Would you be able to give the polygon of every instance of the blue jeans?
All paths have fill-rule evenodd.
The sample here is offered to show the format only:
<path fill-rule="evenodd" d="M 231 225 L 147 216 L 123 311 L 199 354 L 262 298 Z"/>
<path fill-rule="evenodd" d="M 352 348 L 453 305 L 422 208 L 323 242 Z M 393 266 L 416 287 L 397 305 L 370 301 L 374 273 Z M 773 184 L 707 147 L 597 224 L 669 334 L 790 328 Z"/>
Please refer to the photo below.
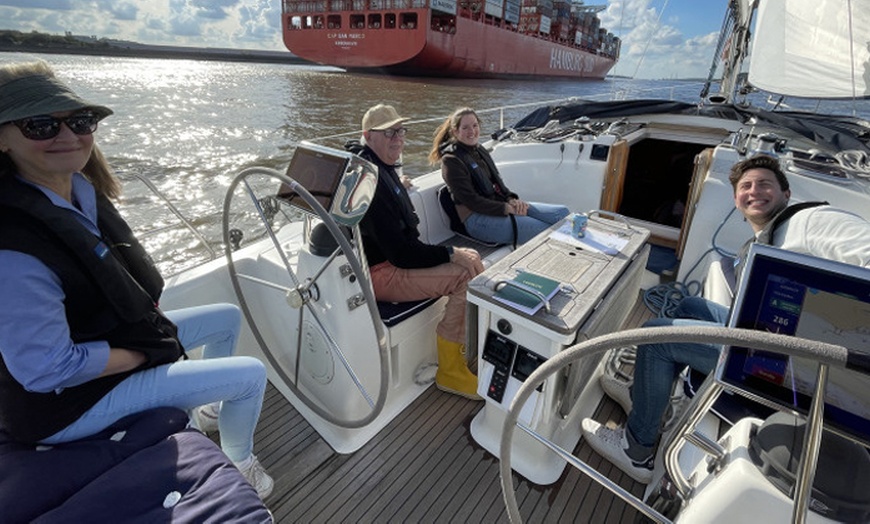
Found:
<path fill-rule="evenodd" d="M 529 203 L 527 215 L 523 216 L 515 216 L 517 224 L 517 245 L 524 243 L 568 215 L 570 211 L 565 206 L 539 203 Z M 464 222 L 465 228 L 471 236 L 486 242 L 504 244 L 512 244 L 514 240 L 510 216 L 497 216 L 472 213 Z"/>
<path fill-rule="evenodd" d="M 166 312 L 166 316 L 179 326 L 178 338 L 187 350 L 203 346 L 203 358 L 199 360 L 185 360 L 140 371 L 130 376 L 120 383 L 71 425 L 40 442 L 50 444 L 72 441 L 97 433 L 123 417 L 157 407 L 171 406 L 186 410 L 214 402 L 222 401 L 219 420 L 221 446 L 226 455 L 236 463 L 249 458 L 253 449 L 253 434 L 261 409 L 266 381 L 265 367 L 257 358 L 232 355 L 240 331 L 241 317 L 238 307 L 230 304 L 215 304 Z"/>
<path fill-rule="evenodd" d="M 674 381 L 686 366 L 706 374 L 713 370 L 718 360 L 721 346 L 695 343 L 657 343 L 638 345 L 633 384 L 631 390 L 632 410 L 628 417 L 627 427 L 635 441 L 646 448 L 653 448 L 658 438 L 663 415 L 668 405 Z M 679 304 L 675 311 L 676 319 L 656 318 L 645 323 L 643 327 L 702 325 L 726 325 L 729 309 L 719 304 L 697 297 L 688 297 Z"/>

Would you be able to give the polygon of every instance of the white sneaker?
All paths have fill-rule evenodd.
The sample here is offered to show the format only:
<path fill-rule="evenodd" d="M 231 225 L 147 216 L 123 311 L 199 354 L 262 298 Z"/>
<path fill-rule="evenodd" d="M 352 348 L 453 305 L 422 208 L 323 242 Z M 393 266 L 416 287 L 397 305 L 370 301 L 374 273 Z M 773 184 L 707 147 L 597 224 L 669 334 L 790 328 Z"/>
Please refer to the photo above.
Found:
<path fill-rule="evenodd" d="M 256 456 L 252 454 L 248 459 L 240 463 L 234 463 L 244 477 L 255 489 L 261 500 L 265 500 L 271 493 L 274 486 L 274 482 L 259 462 Z"/>
<path fill-rule="evenodd" d="M 219 421 L 220 403 L 212 403 L 196 408 L 194 412 L 194 417 L 197 428 L 204 433 L 208 434 L 209 433 L 217 432 L 219 428 Z"/>
<path fill-rule="evenodd" d="M 587 417 L 581 423 L 583 438 L 596 452 L 638 482 L 648 484 L 652 481 L 654 454 L 641 462 L 635 461 L 626 454 L 629 445 L 626 439 L 624 427 L 609 428 Z"/>
<path fill-rule="evenodd" d="M 630 393 L 630 389 L 632 382 L 626 381 L 608 373 L 604 373 L 601 377 L 599 382 L 605 394 L 618 403 L 626 414 L 630 414 L 632 407 L 632 401 Z"/>

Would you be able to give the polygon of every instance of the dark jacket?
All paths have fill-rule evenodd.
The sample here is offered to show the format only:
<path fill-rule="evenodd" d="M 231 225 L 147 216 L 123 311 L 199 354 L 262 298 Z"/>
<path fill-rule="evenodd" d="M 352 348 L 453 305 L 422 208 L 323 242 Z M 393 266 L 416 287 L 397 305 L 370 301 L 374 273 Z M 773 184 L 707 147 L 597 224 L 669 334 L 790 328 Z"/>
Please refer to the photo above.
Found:
<path fill-rule="evenodd" d="M 143 368 L 175 361 L 183 355 L 183 349 L 177 338 L 177 328 L 159 310 L 156 304 L 162 291 L 163 281 L 153 263 L 114 206 L 104 197 L 98 196 L 98 226 L 104 237 L 98 239 L 65 210 L 56 206 L 40 191 L 11 177 L 4 177 L 0 182 L 0 249 L 17 251 L 36 257 L 59 277 L 65 297 L 64 304 L 71 339 L 77 343 L 106 339 L 110 346 L 142 351 L 148 359 Z M 0 425 L 17 440 L 32 442 L 48 437 L 72 423 L 133 371 L 95 379 L 80 385 L 63 389 L 60 393 L 40 393 L 28 391 L 13 378 L 4 362 L 0 362 Z"/>
<path fill-rule="evenodd" d="M 349 142 L 347 149 L 378 165 L 378 179 L 376 192 L 370 207 L 360 224 L 365 253 L 370 267 L 386 261 L 399 268 L 409 269 L 433 267 L 449 262 L 451 256 L 447 247 L 425 244 L 419 239 L 418 218 L 405 188 L 402 184 L 394 166 L 385 165 L 371 149 Z"/>
<path fill-rule="evenodd" d="M 451 193 L 459 215 L 463 221 L 472 213 L 495 216 L 506 216 L 505 203 L 510 199 L 519 197 L 509 190 L 501 178 L 489 153 L 481 146 L 470 147 L 464 144 L 450 142 L 442 150 L 442 175 Z"/>

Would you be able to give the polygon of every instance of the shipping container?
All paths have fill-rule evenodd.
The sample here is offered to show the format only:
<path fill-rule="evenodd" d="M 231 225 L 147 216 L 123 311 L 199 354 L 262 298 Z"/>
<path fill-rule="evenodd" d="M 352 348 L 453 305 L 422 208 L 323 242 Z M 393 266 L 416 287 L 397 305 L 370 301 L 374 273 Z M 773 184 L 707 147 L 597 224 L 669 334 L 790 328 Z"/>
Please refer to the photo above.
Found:
<path fill-rule="evenodd" d="M 551 21 L 550 17 L 545 16 L 541 16 L 540 21 L 539 32 L 546 34 L 549 34 L 551 29 Z"/>
<path fill-rule="evenodd" d="M 552 17 L 552 9 L 547 7 L 541 6 L 522 6 L 522 14 L 541 14 L 545 16 Z"/>
<path fill-rule="evenodd" d="M 515 3 L 511 3 L 511 0 L 507 0 L 505 4 L 504 11 L 504 20 L 511 23 L 516 24 L 518 23 L 520 16 L 520 7 Z"/>
<path fill-rule="evenodd" d="M 456 14 L 457 10 L 457 0 L 431 0 L 431 5 L 432 9 L 442 12 L 452 14 Z"/>
<path fill-rule="evenodd" d="M 489 15 L 498 18 L 502 18 L 504 10 L 504 0 L 486 0 L 484 7 L 484 12 Z"/>

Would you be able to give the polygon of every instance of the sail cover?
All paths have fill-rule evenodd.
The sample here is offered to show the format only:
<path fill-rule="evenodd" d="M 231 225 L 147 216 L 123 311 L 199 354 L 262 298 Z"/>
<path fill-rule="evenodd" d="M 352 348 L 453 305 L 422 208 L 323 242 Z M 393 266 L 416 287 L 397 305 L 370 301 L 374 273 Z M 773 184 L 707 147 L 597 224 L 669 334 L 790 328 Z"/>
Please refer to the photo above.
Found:
<path fill-rule="evenodd" d="M 769 92 L 790 96 L 816 98 L 839 98 L 870 97 L 870 0 L 760 0 L 750 58 L 749 81 L 754 86 Z"/>

